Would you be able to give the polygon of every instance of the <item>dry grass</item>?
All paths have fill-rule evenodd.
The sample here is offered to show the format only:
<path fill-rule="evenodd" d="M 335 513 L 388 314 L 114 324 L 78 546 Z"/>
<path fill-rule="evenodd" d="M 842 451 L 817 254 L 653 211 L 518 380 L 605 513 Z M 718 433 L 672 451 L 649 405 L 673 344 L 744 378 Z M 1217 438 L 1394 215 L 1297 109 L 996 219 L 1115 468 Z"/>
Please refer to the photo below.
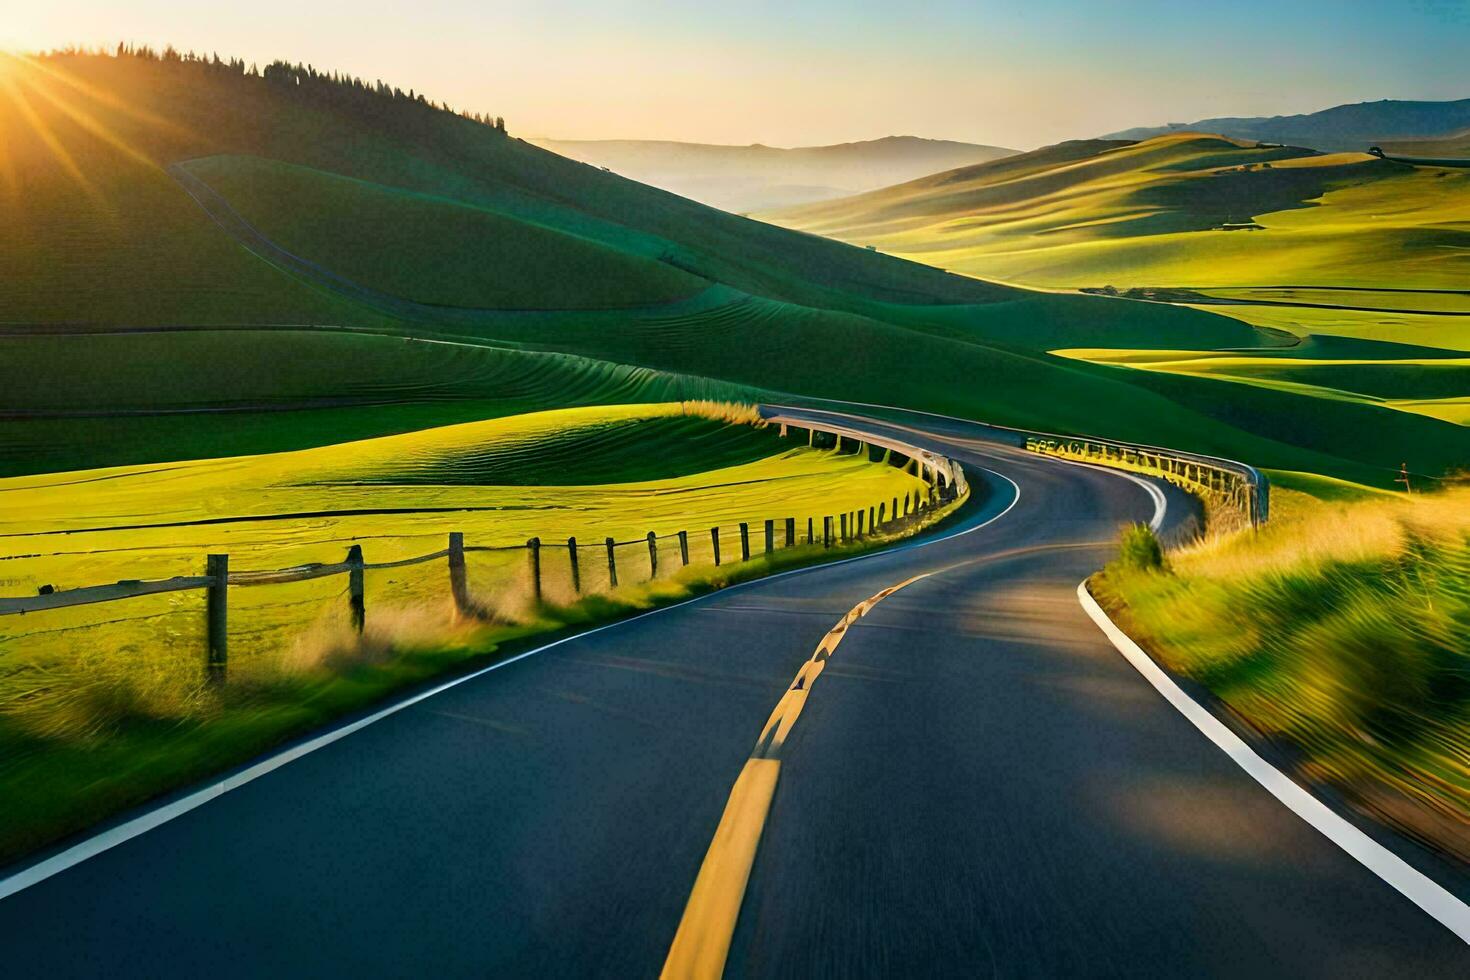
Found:
<path fill-rule="evenodd" d="M 1320 502 L 1303 493 L 1278 488 L 1272 491 L 1273 520 L 1257 533 L 1212 537 L 1177 551 L 1170 557 L 1182 575 L 1200 574 L 1221 581 L 1238 580 L 1269 574 L 1286 574 L 1332 562 L 1348 563 L 1399 556 L 1416 537 L 1437 542 L 1452 542 L 1470 534 L 1470 486 L 1451 488 L 1439 493 L 1383 494 L 1370 500 Z"/>
<path fill-rule="evenodd" d="M 1172 670 L 1209 688 L 1228 708 L 1260 732 L 1292 746 L 1306 780 L 1330 784 L 1363 807 L 1447 853 L 1470 861 L 1470 486 L 1423 494 L 1374 496 L 1347 502 L 1320 501 L 1284 490 L 1274 500 L 1277 517 L 1263 531 L 1210 540 L 1176 551 L 1163 572 L 1112 565 L 1098 581 L 1098 593 L 1119 612 L 1128 630 Z"/>
<path fill-rule="evenodd" d="M 761 416 L 757 407 L 751 404 L 705 400 L 694 400 L 680 402 L 682 413 L 687 416 L 699 417 L 731 424 L 751 425 L 762 428 L 768 424 L 766 419 Z"/>

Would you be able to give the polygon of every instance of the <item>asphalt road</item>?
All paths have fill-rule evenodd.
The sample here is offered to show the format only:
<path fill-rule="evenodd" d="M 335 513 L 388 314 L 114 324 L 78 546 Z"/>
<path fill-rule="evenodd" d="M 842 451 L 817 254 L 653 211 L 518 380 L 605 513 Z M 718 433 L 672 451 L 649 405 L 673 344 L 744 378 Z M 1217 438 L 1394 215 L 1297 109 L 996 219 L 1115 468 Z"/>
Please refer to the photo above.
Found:
<path fill-rule="evenodd" d="M 825 633 L 857 603 L 918 573 L 933 573 L 885 599 L 846 632 L 782 749 L 781 770 L 729 951 L 728 976 L 1466 976 L 1470 963 L 1464 944 L 1262 791 L 1140 678 L 1077 607 L 1075 585 L 1106 560 L 1119 523 L 1153 516 L 1154 499 L 1130 479 L 953 436 L 965 427 L 934 422 L 927 443 L 961 459 L 991 494 L 939 539 L 856 561 L 755 582 L 575 639 L 442 692 L 0 902 L 0 971 L 9 976 L 654 976 L 662 967 L 721 815 L 765 722 Z M 1168 522 L 1188 518 L 1191 504 L 1170 487 Z"/>

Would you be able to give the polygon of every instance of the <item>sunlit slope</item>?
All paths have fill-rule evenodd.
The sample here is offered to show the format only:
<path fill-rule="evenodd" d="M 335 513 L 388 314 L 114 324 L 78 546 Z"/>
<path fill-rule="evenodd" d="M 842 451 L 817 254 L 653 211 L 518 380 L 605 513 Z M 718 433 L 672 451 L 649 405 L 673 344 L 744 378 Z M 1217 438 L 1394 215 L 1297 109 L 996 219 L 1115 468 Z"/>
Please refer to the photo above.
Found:
<path fill-rule="evenodd" d="M 1215 348 L 1278 344 L 1282 337 L 1194 309 L 1014 289 L 715 210 L 537 148 L 484 125 L 416 101 L 342 102 L 311 80 L 279 82 L 192 62 L 70 55 L 6 68 L 5 125 L 29 141 L 0 216 L 25 212 L 35 229 L 1 243 L 0 307 L 10 386 L 0 396 L 0 450 L 8 473 L 295 449 L 552 406 L 722 394 L 720 387 L 893 404 L 1019 425 L 1166 443 L 1371 482 L 1392 478 L 1374 438 L 1337 439 L 1312 412 L 1284 431 L 1274 415 L 1308 396 L 1246 392 L 1226 406 L 1194 378 L 1162 391 L 1153 377 L 1047 354 L 1054 347 Z M 1017 181 L 1073 194 L 1081 170 L 1129 183 L 1142 160 L 1161 169 L 1179 161 L 1179 147 L 1168 144 L 1109 156 L 1106 148 L 1074 146 L 994 163 Z M 99 331 L 182 326 L 189 331 L 119 337 L 35 335 L 80 321 Z M 575 355 L 572 383 L 530 364 L 517 350 Z M 1424 437 L 1427 467 L 1443 468 L 1466 454 L 1435 431 Z M 423 341 L 456 344 L 462 360 L 446 369 Z M 197 332 L 196 327 L 287 325 L 305 330 Z M 1196 156 L 1244 153 L 1228 143 L 1196 151 Z M 1362 405 L 1394 422 L 1401 412 Z"/>
<path fill-rule="evenodd" d="M 305 284 L 280 275 L 229 240 L 178 188 L 157 161 L 204 145 L 208 139 L 141 106 L 136 92 L 113 89 L 112 78 L 91 83 L 45 66 L 22 65 L 0 53 L 0 249 L 0 323 L 94 322 L 130 324 L 330 321 L 359 312 Z"/>
<path fill-rule="evenodd" d="M 601 309 L 660 304 L 691 295 L 711 283 L 675 267 L 598 242 L 453 199 L 390 187 L 302 167 L 251 157 L 222 156 L 190 161 L 182 165 L 224 197 L 241 216 L 289 252 L 370 288 L 418 302 L 453 307 L 497 309 Z"/>
<path fill-rule="evenodd" d="M 1453 288 L 1463 284 L 1470 251 L 1470 171 L 1413 167 L 1356 153 L 1320 155 L 1288 147 L 1258 147 L 1203 134 L 1177 134 L 1131 144 L 1105 141 L 1070 143 L 840 201 L 771 213 L 771 221 L 879 248 L 957 271 L 1046 287 L 1203 287 L 1231 285 L 1319 285 Z"/>
<path fill-rule="evenodd" d="M 309 97 L 288 85 L 201 64 L 105 56 L 67 56 L 22 62 L 6 56 L 0 130 L 6 133 L 3 216 L 27 235 L 4 240 L 7 272 L 49 268 L 50 280 L 29 285 L 26 304 L 0 292 L 9 320 L 92 319 L 113 307 L 188 320 L 230 306 L 239 322 L 287 313 L 321 320 L 317 296 L 297 300 L 298 283 L 278 284 L 268 269 L 255 271 L 263 297 L 238 286 L 232 302 L 215 295 L 226 281 L 249 281 L 250 257 L 210 227 L 210 221 L 163 169 L 170 164 L 218 155 L 253 156 L 456 202 L 507 233 L 480 244 L 490 258 L 521 243 L 534 255 L 555 231 L 659 262 L 650 302 L 691 285 L 676 274 L 724 282 L 741 289 L 803 302 L 858 297 L 922 302 L 987 301 L 1011 295 L 1006 289 L 976 283 L 735 217 L 551 153 L 482 125 L 419 103 L 365 109 Z M 559 308 L 554 296 L 516 299 L 534 308 Z M 499 284 L 512 283 L 516 268 L 507 268 Z M 8 275 L 0 290 L 22 288 Z M 145 305 L 134 293 L 155 292 Z M 234 264 L 214 260 L 222 250 Z"/>
<path fill-rule="evenodd" d="M 196 573 L 205 552 L 228 551 L 238 569 L 285 567 L 306 562 L 339 560 L 351 543 L 362 542 L 374 561 L 387 561 L 435 550 L 449 530 L 461 530 L 476 545 L 521 545 L 532 535 L 563 542 L 571 534 L 599 544 L 608 534 L 624 540 L 742 520 L 820 515 L 868 506 L 924 487 L 918 476 L 850 451 L 808 449 L 804 438 L 693 416 L 678 403 L 556 410 L 293 452 L 21 477 L 0 481 L 6 505 L 0 524 L 0 566 L 12 582 L 6 594 L 23 594 L 44 583 L 68 587 L 118 580 Z"/>
<path fill-rule="evenodd" d="M 1059 351 L 1062 355 L 1165 374 L 1235 381 L 1277 391 L 1308 395 L 1317 398 L 1388 407 L 1464 425 L 1470 424 L 1470 359 L 1449 357 L 1382 359 L 1319 359 L 1257 353 L 1189 351 L 1123 351 L 1102 349 Z M 1408 454 L 1416 454 L 1419 446 L 1410 444 L 1403 447 Z"/>
<path fill-rule="evenodd" d="M 0 337 L 0 384 L 6 415 L 0 427 L 0 476 L 281 451 L 529 412 L 548 407 L 667 401 L 671 399 L 751 400 L 760 393 L 735 385 L 572 356 L 524 352 L 449 341 L 422 341 L 388 336 L 317 330 L 216 330 L 93 335 L 47 334 Z"/>

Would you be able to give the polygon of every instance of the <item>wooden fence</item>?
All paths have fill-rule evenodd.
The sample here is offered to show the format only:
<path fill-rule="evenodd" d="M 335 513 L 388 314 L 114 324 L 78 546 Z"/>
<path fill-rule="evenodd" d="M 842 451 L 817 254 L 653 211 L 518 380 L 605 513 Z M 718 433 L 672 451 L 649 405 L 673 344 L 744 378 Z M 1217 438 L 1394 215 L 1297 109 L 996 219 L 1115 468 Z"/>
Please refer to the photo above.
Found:
<path fill-rule="evenodd" d="M 592 563 L 605 561 L 608 586 L 655 580 L 660 574 L 659 544 L 677 540 L 679 568 L 691 565 L 689 530 L 662 535 L 650 530 L 644 537 L 626 540 L 579 541 L 575 536 L 558 541 L 533 537 L 521 545 L 467 545 L 462 532 L 449 532 L 445 549 L 387 562 L 368 562 L 361 545 L 351 544 L 343 561 L 267 570 L 231 570 L 229 554 L 205 555 L 203 574 L 150 581 L 133 580 L 61 590 L 43 585 L 35 596 L 0 597 L 0 616 L 17 615 L 165 593 L 201 590 L 205 592 L 205 677 L 216 684 L 225 681 L 229 662 L 230 591 L 337 576 L 347 577 L 346 599 L 351 627 L 361 634 L 367 619 L 366 572 L 444 561 L 449 597 L 458 616 L 487 618 L 492 614 L 474 598 L 469 587 L 465 555 L 472 553 L 524 551 L 533 600 L 541 602 L 550 554 L 563 555 L 572 593 L 580 595 Z M 806 520 L 803 528 L 793 516 L 708 529 L 714 566 L 742 562 L 804 544 L 829 548 L 881 533 L 901 533 L 914 525 L 933 507 L 956 500 L 968 492 L 961 467 L 949 460 L 903 446 L 907 458 L 920 460 L 920 474 L 929 486 L 860 509 Z M 850 439 L 855 451 L 867 451 L 870 444 L 854 432 L 809 431 L 809 444 L 828 438 L 841 450 L 843 437 Z M 889 452 L 900 451 L 897 443 L 880 447 Z M 752 525 L 759 537 L 752 543 Z"/>

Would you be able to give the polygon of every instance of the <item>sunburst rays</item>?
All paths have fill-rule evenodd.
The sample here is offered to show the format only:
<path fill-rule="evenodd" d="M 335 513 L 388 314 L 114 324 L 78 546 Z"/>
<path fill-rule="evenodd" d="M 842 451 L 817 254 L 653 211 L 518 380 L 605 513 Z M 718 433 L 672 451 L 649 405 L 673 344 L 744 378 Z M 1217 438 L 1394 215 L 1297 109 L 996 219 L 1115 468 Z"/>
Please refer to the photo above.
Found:
<path fill-rule="evenodd" d="M 155 169 L 162 163 L 121 130 L 154 131 L 176 138 L 188 138 L 189 131 L 171 121 L 129 101 L 117 93 L 97 87 L 47 59 L 0 51 L 0 120 L 8 114 L 14 133 L 0 127 L 0 188 L 12 198 L 23 190 L 24 169 L 17 164 L 18 144 L 29 136 L 44 150 L 57 169 L 90 198 L 101 201 L 97 180 L 86 173 L 84 141 L 97 140 L 134 162 Z M 118 127 L 123 120 L 134 125 Z"/>

